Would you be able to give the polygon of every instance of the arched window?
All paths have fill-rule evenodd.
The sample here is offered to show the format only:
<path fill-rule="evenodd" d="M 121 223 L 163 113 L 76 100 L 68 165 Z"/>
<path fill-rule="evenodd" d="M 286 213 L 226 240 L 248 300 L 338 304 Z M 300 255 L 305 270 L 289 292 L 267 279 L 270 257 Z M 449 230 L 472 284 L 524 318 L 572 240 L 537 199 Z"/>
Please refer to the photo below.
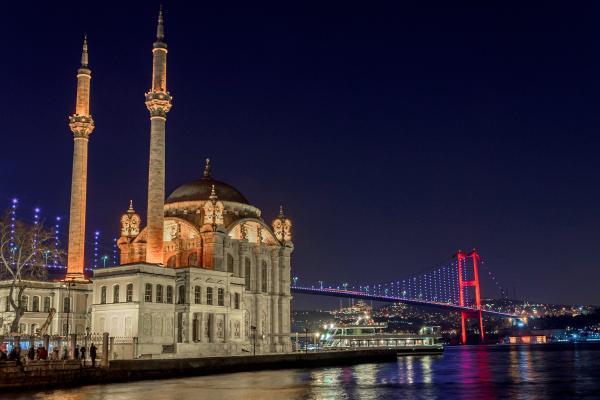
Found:
<path fill-rule="evenodd" d="M 234 259 L 232 255 L 231 254 L 227 254 L 227 272 L 233 273 L 234 271 Z"/>
<path fill-rule="evenodd" d="M 32 311 L 35 312 L 39 312 L 39 305 L 40 299 L 38 296 L 34 296 L 33 298 L 32 305 Z"/>
<path fill-rule="evenodd" d="M 246 290 L 251 290 L 251 263 L 249 258 L 245 258 L 245 286 Z"/>
<path fill-rule="evenodd" d="M 199 286 L 195 286 L 194 291 L 194 300 L 195 304 L 200 304 L 201 302 L 201 287 Z"/>
<path fill-rule="evenodd" d="M 212 305 L 213 303 L 213 288 L 211 287 L 207 287 L 206 290 L 206 304 L 208 305 Z"/>
<path fill-rule="evenodd" d="M 193 253 L 188 256 L 188 266 L 198 266 L 198 256 L 196 252 Z"/>
<path fill-rule="evenodd" d="M 133 284 L 129 283 L 131 284 L 127 284 L 126 289 L 126 302 L 132 302 L 133 300 Z"/>
<path fill-rule="evenodd" d="M 224 306 L 224 289 L 222 288 L 218 288 L 218 306 Z"/>
<path fill-rule="evenodd" d="M 177 299 L 178 304 L 185 304 L 185 287 L 184 285 L 180 285 L 179 287 L 178 285 L 178 301 Z"/>
<path fill-rule="evenodd" d="M 173 286 L 167 286 L 166 295 L 166 301 L 168 304 L 172 304 L 173 302 Z"/>
<path fill-rule="evenodd" d="M 24 311 L 28 311 L 28 307 L 29 297 L 27 296 L 22 296 L 22 306 Z"/>
<path fill-rule="evenodd" d="M 6 299 L 5 311 L 8 312 L 11 310 L 10 296 L 7 296 Z"/>
<path fill-rule="evenodd" d="M 43 310 L 44 312 L 48 312 L 50 311 L 51 301 L 50 297 L 45 297 L 44 300 L 43 306 Z"/>
<path fill-rule="evenodd" d="M 102 286 L 101 289 L 100 304 L 106 304 L 107 300 L 107 288 L 106 286 Z"/>
<path fill-rule="evenodd" d="M 71 300 L 69 297 L 65 297 L 63 300 L 63 312 L 68 313 L 72 312 L 71 311 Z"/>
<path fill-rule="evenodd" d="M 176 266 L 176 256 L 174 255 L 169 258 L 167 262 L 167 267 L 175 268 Z"/>
<path fill-rule="evenodd" d="M 265 261 L 262 262 L 261 279 L 261 291 L 265 294 L 268 290 L 267 284 L 268 282 L 268 269 L 267 265 Z"/>
<path fill-rule="evenodd" d="M 152 284 L 148 283 L 145 286 L 145 293 L 144 300 L 149 303 L 152 302 L 152 295 L 153 289 Z"/>
<path fill-rule="evenodd" d="M 115 285 L 114 287 L 113 285 L 113 303 L 119 303 L 120 299 L 119 297 L 120 295 L 119 290 L 120 292 L 120 288 L 119 285 Z"/>
<path fill-rule="evenodd" d="M 161 285 L 157 285 L 156 290 L 156 302 L 159 303 L 163 303 L 164 300 L 163 295 L 163 286 Z"/>

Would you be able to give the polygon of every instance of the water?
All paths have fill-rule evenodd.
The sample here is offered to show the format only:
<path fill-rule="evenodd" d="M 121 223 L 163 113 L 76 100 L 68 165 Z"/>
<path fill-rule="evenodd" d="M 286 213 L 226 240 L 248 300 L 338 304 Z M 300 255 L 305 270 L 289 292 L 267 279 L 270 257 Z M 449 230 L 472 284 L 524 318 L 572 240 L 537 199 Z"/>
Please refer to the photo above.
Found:
<path fill-rule="evenodd" d="M 253 372 L 116 384 L 87 386 L 79 388 L 32 393 L 0 395 L 0 398 L 27 400 L 158 400 L 169 399 L 186 400 L 209 399 L 221 400 L 344 399 L 494 399 L 498 398 L 523 399 L 600 399 L 600 345 L 592 346 L 562 346 L 558 348 L 548 346 L 522 347 L 473 346 L 447 348 L 443 355 L 402 357 L 396 362 L 340 367 Z"/>

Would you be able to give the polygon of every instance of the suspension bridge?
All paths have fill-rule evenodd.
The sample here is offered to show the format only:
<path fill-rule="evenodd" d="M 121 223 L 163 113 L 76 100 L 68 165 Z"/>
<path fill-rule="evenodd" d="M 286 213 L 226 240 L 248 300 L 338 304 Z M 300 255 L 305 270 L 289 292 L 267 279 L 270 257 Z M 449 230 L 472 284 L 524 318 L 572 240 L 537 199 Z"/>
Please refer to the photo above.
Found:
<path fill-rule="evenodd" d="M 485 330 L 483 324 L 483 315 L 489 315 L 506 318 L 520 319 L 520 316 L 488 308 L 482 307 L 479 268 L 481 261 L 479 254 L 474 250 L 468 253 L 458 251 L 451 260 L 444 264 L 414 276 L 407 277 L 398 281 L 355 286 L 345 283 L 333 286 L 325 286 L 323 281 L 319 281 L 317 285 L 311 285 L 301 284 L 298 278 L 294 276 L 291 288 L 293 293 L 328 296 L 343 298 L 351 298 L 383 302 L 402 303 L 411 305 L 433 307 L 453 312 L 459 312 L 461 317 L 461 343 L 467 343 L 467 322 L 471 319 L 477 320 L 481 342 L 485 340 Z"/>

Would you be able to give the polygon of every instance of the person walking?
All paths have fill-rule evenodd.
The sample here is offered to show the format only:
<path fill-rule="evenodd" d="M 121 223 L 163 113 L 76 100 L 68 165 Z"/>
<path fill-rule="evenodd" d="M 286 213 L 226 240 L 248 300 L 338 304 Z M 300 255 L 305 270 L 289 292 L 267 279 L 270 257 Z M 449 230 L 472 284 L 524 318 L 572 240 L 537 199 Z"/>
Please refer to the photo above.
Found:
<path fill-rule="evenodd" d="M 30 346 L 27 355 L 28 361 L 33 361 L 35 358 L 35 350 L 33 346 Z"/>
<path fill-rule="evenodd" d="M 82 346 L 80 349 L 80 357 L 82 361 L 82 365 L 85 366 L 86 354 L 86 350 L 85 346 Z"/>
<path fill-rule="evenodd" d="M 76 344 L 73 351 L 73 353 L 74 359 L 77 360 L 79 359 L 79 349 Z"/>
<path fill-rule="evenodd" d="M 14 346 L 9 355 L 8 358 L 9 361 L 15 361 L 18 366 L 20 366 L 22 365 L 21 358 L 21 351 L 20 346 Z"/>
<path fill-rule="evenodd" d="M 95 363 L 97 354 L 97 350 L 94 344 L 92 343 L 90 347 L 90 351 L 89 351 L 92 363 L 92 367 L 95 367 Z"/>
<path fill-rule="evenodd" d="M 6 353 L 3 349 L 0 349 L 0 361 L 7 361 L 8 359 L 8 357 Z"/>

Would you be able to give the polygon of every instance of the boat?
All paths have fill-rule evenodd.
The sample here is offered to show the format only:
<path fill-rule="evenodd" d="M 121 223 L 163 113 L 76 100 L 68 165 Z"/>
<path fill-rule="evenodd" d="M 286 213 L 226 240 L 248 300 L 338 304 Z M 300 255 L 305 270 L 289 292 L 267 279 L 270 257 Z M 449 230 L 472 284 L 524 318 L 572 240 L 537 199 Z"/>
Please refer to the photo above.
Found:
<path fill-rule="evenodd" d="M 392 349 L 397 349 L 399 354 L 403 355 L 412 354 L 440 354 L 443 350 L 443 346 L 441 342 L 440 327 L 424 327 L 420 329 L 418 334 L 408 333 L 387 332 L 387 324 L 383 323 L 371 323 L 359 320 L 354 324 L 332 324 L 324 326 L 324 331 L 320 336 L 320 347 L 325 350 L 360 349 L 373 349 L 377 348 Z"/>

